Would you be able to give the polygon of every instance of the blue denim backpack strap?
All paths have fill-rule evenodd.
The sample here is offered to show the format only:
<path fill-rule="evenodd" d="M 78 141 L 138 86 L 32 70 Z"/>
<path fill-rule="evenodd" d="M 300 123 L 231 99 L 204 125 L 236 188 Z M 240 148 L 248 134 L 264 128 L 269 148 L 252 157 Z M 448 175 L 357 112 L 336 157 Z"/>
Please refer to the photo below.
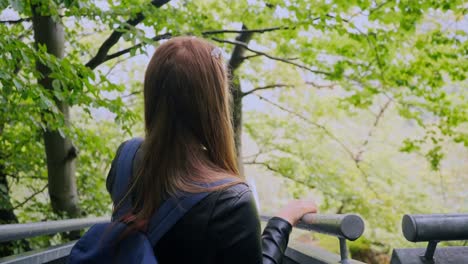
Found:
<path fill-rule="evenodd" d="M 212 192 L 201 192 L 203 193 L 190 194 L 182 195 L 178 197 L 173 197 L 165 201 L 151 218 L 148 230 L 148 237 L 150 241 L 152 246 L 155 247 L 158 241 L 195 205 L 209 195 Z M 207 184 L 201 184 L 202 186 L 206 186 L 207 188 L 219 186 L 233 181 L 233 179 L 224 179 L 222 180 Z"/>
<path fill-rule="evenodd" d="M 113 186 L 111 195 L 114 203 L 117 207 L 115 212 L 113 213 L 112 220 L 118 219 L 131 210 L 132 206 L 130 197 L 125 197 L 129 189 L 132 176 L 133 161 L 137 152 L 143 141 L 143 138 L 134 138 L 124 143 L 121 149 L 117 158 L 116 173 Z"/>

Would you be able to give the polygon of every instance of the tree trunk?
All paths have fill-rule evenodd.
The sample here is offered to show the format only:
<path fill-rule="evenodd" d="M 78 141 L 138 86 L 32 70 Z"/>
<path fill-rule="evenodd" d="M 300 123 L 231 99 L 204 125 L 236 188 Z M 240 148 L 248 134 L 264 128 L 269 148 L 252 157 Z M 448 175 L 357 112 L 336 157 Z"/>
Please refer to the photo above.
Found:
<path fill-rule="evenodd" d="M 55 213 L 72 217 L 77 217 L 79 214 L 78 199 L 75 175 L 75 161 L 76 153 L 71 140 L 60 134 L 57 130 L 48 128 L 44 133 L 45 151 L 46 151 L 48 175 L 48 186 L 52 207 Z M 47 52 L 61 59 L 64 53 L 64 30 L 61 24 L 55 21 L 49 16 L 43 16 L 39 14 L 35 14 L 33 5 L 33 25 L 35 42 L 36 46 L 43 45 L 47 48 Z M 43 77 L 37 81 L 46 89 L 52 89 L 52 79 L 48 77 L 50 71 L 47 65 L 38 64 L 37 66 Z M 69 126 L 70 119 L 69 106 L 64 101 L 54 100 L 57 106 L 63 114 L 65 121 L 65 126 Z"/>
<path fill-rule="evenodd" d="M 237 160 L 239 172 L 242 177 L 245 177 L 244 172 L 242 154 L 242 93 L 241 89 L 240 80 L 237 76 L 232 76 L 232 85 L 231 89 L 232 99 L 232 115 L 234 135 L 235 142 L 236 148 Z"/>
<path fill-rule="evenodd" d="M 14 212 L 13 207 L 10 200 L 10 191 L 6 173 L 5 172 L 5 167 L 0 162 L 0 220 L 0 224 L 14 224 L 19 222 Z M 16 250 L 19 246 L 25 250 L 30 250 L 29 243 L 25 240 L 18 241 L 11 241 L 0 243 L 0 257 L 3 257 L 15 254 L 15 248 Z M 5 160 L 4 153 L 0 153 L 0 160 Z M 1 133 L 1 127 L 0 129 L 0 135 Z"/>
<path fill-rule="evenodd" d="M 236 45 L 232 53 L 231 57 L 229 61 L 229 66 L 232 82 L 231 87 L 232 105 L 231 105 L 233 121 L 233 125 L 237 156 L 237 160 L 239 169 L 240 176 L 244 177 L 244 171 L 242 157 L 242 104 L 243 94 L 241 89 L 240 78 L 236 75 L 236 71 L 240 66 L 242 64 L 245 51 L 244 47 Z M 242 42 L 248 44 L 252 37 L 253 33 L 249 32 L 241 32 L 236 39 L 237 41 Z M 248 29 L 244 24 L 242 30 Z"/>

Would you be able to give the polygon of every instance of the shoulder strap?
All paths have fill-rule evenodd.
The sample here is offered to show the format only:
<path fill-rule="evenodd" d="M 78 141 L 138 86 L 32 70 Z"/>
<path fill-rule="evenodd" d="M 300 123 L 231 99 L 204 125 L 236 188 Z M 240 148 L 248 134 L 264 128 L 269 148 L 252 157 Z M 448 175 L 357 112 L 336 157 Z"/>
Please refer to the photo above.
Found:
<path fill-rule="evenodd" d="M 136 154 L 144 139 L 140 138 L 133 138 L 123 144 L 122 148 L 119 153 L 116 168 L 116 173 L 113 186 L 111 195 L 114 202 L 118 207 L 114 213 L 112 218 L 117 219 L 122 216 L 131 209 L 131 199 L 127 199 L 123 200 L 128 191 L 132 174 L 133 161 Z"/>
<path fill-rule="evenodd" d="M 150 241 L 152 246 L 155 247 L 157 243 L 187 212 L 194 206 L 203 199 L 211 193 L 209 192 L 202 192 L 204 193 L 190 194 L 180 197 L 173 197 L 165 201 L 151 218 L 148 230 L 148 237 Z M 231 179 L 225 179 L 212 183 L 203 185 L 209 187 L 213 187 L 228 183 L 234 181 Z"/>

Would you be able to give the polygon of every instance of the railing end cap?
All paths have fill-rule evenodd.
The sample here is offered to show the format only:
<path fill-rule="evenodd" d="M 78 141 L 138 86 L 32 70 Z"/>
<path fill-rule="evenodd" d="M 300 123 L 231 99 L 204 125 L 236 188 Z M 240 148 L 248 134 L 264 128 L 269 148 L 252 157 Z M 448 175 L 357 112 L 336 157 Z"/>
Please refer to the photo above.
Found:
<path fill-rule="evenodd" d="M 411 215 L 407 214 L 405 214 L 402 219 L 402 231 L 404 236 L 408 241 L 413 242 L 417 242 L 417 227 L 416 223 L 414 219 Z"/>
<path fill-rule="evenodd" d="M 347 240 L 353 241 L 359 238 L 363 233 L 365 229 L 365 224 L 361 216 L 356 214 L 346 214 L 341 224 L 341 229 L 342 233 Z"/>

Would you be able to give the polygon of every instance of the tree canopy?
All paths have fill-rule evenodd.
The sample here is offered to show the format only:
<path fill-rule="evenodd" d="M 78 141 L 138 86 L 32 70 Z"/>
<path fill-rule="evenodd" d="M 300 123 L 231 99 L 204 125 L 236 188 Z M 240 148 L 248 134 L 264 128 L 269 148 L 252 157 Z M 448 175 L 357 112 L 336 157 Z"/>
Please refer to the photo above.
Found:
<path fill-rule="evenodd" d="M 110 213 L 110 201 L 105 189 L 105 176 L 116 148 L 123 139 L 142 134 L 141 82 L 147 59 L 158 44 L 174 36 L 185 35 L 207 38 L 223 48 L 228 65 L 231 69 L 234 118 L 239 158 L 245 165 L 267 170 L 276 176 L 286 179 L 289 193 L 300 195 L 312 190 L 322 201 L 322 209 L 331 212 L 353 212 L 362 214 L 371 226 L 365 238 L 375 244 L 379 241 L 393 246 L 398 239 L 397 224 L 403 213 L 443 210 L 446 203 L 432 203 L 430 193 L 434 191 L 450 200 L 461 200 L 463 204 L 450 208 L 460 210 L 468 208 L 467 196 L 459 193 L 461 189 L 439 193 L 439 178 L 454 183 L 466 176 L 455 171 L 468 156 L 468 93 L 466 77 L 468 69 L 468 7 L 464 1 L 441 0 L 399 1 L 313 1 L 299 0 L 197 1 L 141 0 L 107 1 L 90 0 L 76 1 L 10 0 L 0 2 L 0 165 L 1 220 L 7 222 L 44 220 L 79 215 L 101 215 Z M 66 195 L 77 195 L 75 205 L 60 205 L 53 186 L 67 182 Z M 51 168 L 54 159 L 69 161 L 64 173 L 54 176 Z M 242 127 L 245 135 L 257 143 L 255 147 L 247 146 L 241 151 Z M 61 157 L 52 157 L 56 148 L 61 150 Z M 257 152 L 250 156 L 245 153 L 253 149 Z M 37 240 L 38 246 L 50 242 Z M 76 205 L 79 211 L 68 210 Z M 50 197 L 45 194 L 49 187 Z"/>

